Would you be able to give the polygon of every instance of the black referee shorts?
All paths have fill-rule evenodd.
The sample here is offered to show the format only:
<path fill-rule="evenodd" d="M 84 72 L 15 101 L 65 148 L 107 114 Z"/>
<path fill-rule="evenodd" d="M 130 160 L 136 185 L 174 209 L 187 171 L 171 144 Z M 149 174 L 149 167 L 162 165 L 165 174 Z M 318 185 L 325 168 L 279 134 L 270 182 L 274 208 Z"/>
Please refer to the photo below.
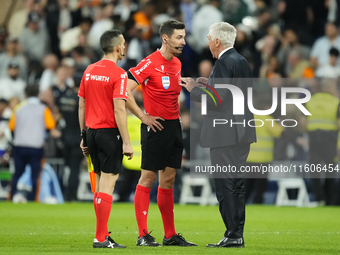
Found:
<path fill-rule="evenodd" d="M 141 124 L 141 135 L 142 157 L 142 164 L 141 168 L 147 170 L 156 171 L 165 169 L 165 167 L 171 167 L 177 169 L 181 168 L 182 155 L 183 149 L 183 144 L 181 127 L 180 122 L 177 118 L 176 120 L 170 120 L 160 121 L 164 128 L 162 131 L 157 130 L 157 132 L 152 131 L 152 129 L 144 124 Z"/>
<path fill-rule="evenodd" d="M 122 164 L 122 160 L 123 156 L 122 151 L 122 140 L 118 128 L 105 128 L 101 129 L 89 129 L 87 133 L 87 138 L 88 146 L 95 173 L 101 173 L 99 172 L 118 174 L 120 171 Z"/>

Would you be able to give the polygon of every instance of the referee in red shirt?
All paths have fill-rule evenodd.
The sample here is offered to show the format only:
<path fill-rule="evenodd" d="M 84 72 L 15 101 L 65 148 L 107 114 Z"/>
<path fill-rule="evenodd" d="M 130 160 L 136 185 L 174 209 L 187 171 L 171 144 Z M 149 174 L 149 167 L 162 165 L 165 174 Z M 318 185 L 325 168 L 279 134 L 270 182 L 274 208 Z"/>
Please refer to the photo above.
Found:
<path fill-rule="evenodd" d="M 80 145 L 85 156 L 90 154 L 93 164 L 96 177 L 96 192 L 94 196 L 94 205 L 96 216 L 96 237 L 93 243 L 93 248 L 127 248 L 123 245 L 120 245 L 113 241 L 108 232 L 107 225 L 111 210 L 112 204 L 112 196 L 116 182 L 118 178 L 121 167 L 123 154 L 127 156 L 131 159 L 133 155 L 133 150 L 130 144 L 129 136 L 127 126 L 127 119 L 125 105 L 127 98 L 127 73 L 122 69 L 116 66 L 116 62 L 123 58 L 124 45 L 125 41 L 124 38 L 119 30 L 108 30 L 100 38 L 100 44 L 104 54 L 103 59 L 95 63 L 88 66 L 84 73 L 79 90 L 79 121 L 81 130 L 88 128 L 87 133 L 87 137 L 88 147 L 83 147 L 83 140 Z"/>
<path fill-rule="evenodd" d="M 134 200 L 136 217 L 139 230 L 139 236 L 137 242 L 137 246 L 160 246 L 150 234 L 147 227 L 147 218 L 150 199 L 150 190 L 156 178 L 157 171 L 159 173 L 158 204 L 162 217 L 165 235 L 163 239 L 163 245 L 180 246 L 196 246 L 196 244 L 186 241 L 181 234 L 176 233 L 174 225 L 174 211 L 173 188 L 176 173 L 176 169 L 181 168 L 183 145 L 181 129 L 178 99 L 181 89 L 181 63 L 178 58 L 173 56 L 181 53 L 185 44 L 185 24 L 174 20 L 170 20 L 163 23 L 159 30 L 162 41 L 162 47 L 144 59 L 135 67 L 129 70 L 128 91 L 128 96 L 127 107 L 143 122 L 141 126 L 142 164 L 141 176 L 137 186 Z M 139 85 L 137 84 L 142 84 L 143 99 L 144 103 L 145 113 L 138 107 L 131 92 Z"/>

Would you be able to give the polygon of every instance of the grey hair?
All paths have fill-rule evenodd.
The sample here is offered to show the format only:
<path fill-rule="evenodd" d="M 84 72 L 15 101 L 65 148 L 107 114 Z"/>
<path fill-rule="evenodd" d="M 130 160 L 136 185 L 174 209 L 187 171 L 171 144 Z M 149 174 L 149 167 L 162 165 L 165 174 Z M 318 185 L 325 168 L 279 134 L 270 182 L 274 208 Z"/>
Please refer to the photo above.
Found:
<path fill-rule="evenodd" d="M 226 22 L 220 22 L 212 24 L 209 28 L 209 36 L 210 34 L 212 40 L 219 39 L 220 39 L 221 43 L 224 47 L 231 47 L 234 45 L 237 33 L 237 31 L 235 27 L 230 24 Z"/>

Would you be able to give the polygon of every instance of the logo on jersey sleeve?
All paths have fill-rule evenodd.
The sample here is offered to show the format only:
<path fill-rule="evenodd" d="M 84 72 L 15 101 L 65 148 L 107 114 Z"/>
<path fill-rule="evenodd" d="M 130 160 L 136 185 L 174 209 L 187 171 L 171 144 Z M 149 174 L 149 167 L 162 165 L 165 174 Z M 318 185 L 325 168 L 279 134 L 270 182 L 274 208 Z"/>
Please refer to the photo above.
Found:
<path fill-rule="evenodd" d="M 89 80 L 90 74 L 91 73 L 87 73 L 85 79 L 87 82 Z"/>
<path fill-rule="evenodd" d="M 170 80 L 169 76 L 162 76 L 162 84 L 165 90 L 166 89 L 167 90 L 169 88 L 170 84 Z"/>
<path fill-rule="evenodd" d="M 126 73 L 122 74 L 121 75 L 121 84 L 120 91 L 120 95 L 123 95 L 124 93 L 124 89 L 125 79 L 127 75 Z"/>
<path fill-rule="evenodd" d="M 138 70 L 136 70 L 134 71 L 136 75 L 138 75 L 142 72 L 151 64 L 151 60 L 149 59 L 145 60 L 148 61 Z"/>

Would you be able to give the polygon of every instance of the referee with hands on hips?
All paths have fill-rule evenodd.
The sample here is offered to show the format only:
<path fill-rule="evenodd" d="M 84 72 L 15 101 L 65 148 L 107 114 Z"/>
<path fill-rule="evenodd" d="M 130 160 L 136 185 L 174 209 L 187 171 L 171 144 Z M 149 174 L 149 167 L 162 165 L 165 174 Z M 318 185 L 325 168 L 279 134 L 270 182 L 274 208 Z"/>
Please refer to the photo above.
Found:
<path fill-rule="evenodd" d="M 96 190 L 94 196 L 94 205 L 96 216 L 96 236 L 93 243 L 93 248 L 126 248 L 126 246 L 116 243 L 110 236 L 107 227 L 112 205 L 112 196 L 116 182 L 118 178 L 121 167 L 123 154 L 128 156 L 130 160 L 133 156 L 133 150 L 130 144 L 129 136 L 127 126 L 127 118 L 125 104 L 127 97 L 127 73 L 116 65 L 116 61 L 123 59 L 123 55 L 125 39 L 119 30 L 108 30 L 100 38 L 100 45 L 104 53 L 103 59 L 95 63 L 88 66 L 84 73 L 79 90 L 79 121 L 81 130 L 87 129 L 87 137 L 88 147 L 84 147 L 82 140 L 80 146 L 85 156 L 90 154 L 93 164 L 96 177 Z"/>
<path fill-rule="evenodd" d="M 144 59 L 135 67 L 129 70 L 128 91 L 128 96 L 127 107 L 142 121 L 141 130 L 142 157 L 141 176 L 137 186 L 134 200 L 136 217 L 139 230 L 139 234 L 137 242 L 137 246 L 161 246 L 150 234 L 147 227 L 147 219 L 150 200 L 150 190 L 159 173 L 159 184 L 157 201 L 162 217 L 165 234 L 163 240 L 163 245 L 172 246 L 196 246 L 196 244 L 186 241 L 181 234 L 176 234 L 174 223 L 174 211 L 173 188 L 176 173 L 176 169 L 181 167 L 183 145 L 180 121 L 178 98 L 181 90 L 180 82 L 181 68 L 181 62 L 174 56 L 181 53 L 185 44 L 185 24 L 174 20 L 170 20 L 165 22 L 161 25 L 159 30 L 162 41 L 162 47 Z M 146 114 L 138 107 L 131 92 L 138 86 L 138 84 L 142 84 L 143 99 Z"/>

